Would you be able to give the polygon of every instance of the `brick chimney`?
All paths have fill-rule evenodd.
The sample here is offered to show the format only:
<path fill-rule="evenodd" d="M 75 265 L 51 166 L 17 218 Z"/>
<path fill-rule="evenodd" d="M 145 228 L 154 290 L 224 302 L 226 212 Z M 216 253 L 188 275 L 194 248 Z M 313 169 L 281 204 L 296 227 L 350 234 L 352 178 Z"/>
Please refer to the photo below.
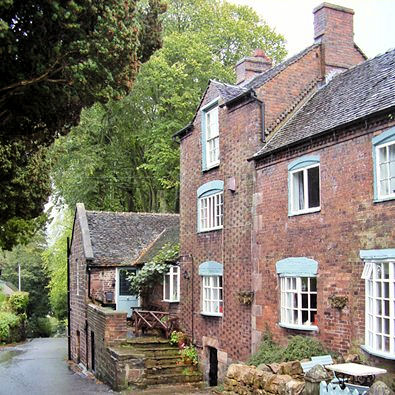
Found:
<path fill-rule="evenodd" d="M 364 56 L 355 46 L 353 38 L 354 34 L 353 29 L 353 20 L 354 10 L 329 3 L 322 3 L 313 10 L 314 18 L 314 39 L 316 43 L 322 43 L 323 59 L 326 74 L 346 69 L 365 60 Z"/>
<path fill-rule="evenodd" d="M 260 49 L 256 49 L 251 57 L 245 57 L 239 61 L 236 65 L 236 84 L 240 84 L 265 71 L 272 67 L 272 62 L 270 58 Z"/>

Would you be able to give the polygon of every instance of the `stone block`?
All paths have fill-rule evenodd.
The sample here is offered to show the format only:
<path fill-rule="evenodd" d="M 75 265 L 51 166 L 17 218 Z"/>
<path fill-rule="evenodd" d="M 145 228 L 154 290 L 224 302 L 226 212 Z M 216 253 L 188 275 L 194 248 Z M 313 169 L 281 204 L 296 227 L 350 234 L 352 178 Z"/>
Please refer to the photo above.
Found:
<path fill-rule="evenodd" d="M 305 387 L 305 383 L 304 381 L 296 380 L 292 379 L 294 380 L 291 380 L 286 383 L 285 392 L 286 395 L 299 395 L 303 392 Z"/>

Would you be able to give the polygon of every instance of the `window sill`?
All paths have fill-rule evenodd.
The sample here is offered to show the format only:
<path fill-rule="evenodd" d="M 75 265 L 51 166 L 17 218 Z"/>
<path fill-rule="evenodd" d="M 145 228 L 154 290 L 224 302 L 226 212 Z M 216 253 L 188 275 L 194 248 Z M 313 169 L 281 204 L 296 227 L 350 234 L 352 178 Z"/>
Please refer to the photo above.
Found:
<path fill-rule="evenodd" d="M 215 317 L 221 317 L 224 315 L 221 313 L 216 313 L 204 312 L 199 313 L 204 316 Z"/>
<path fill-rule="evenodd" d="M 321 207 L 316 207 L 318 208 L 307 209 L 309 210 L 303 210 L 296 212 L 289 212 L 288 215 L 290 217 L 302 215 L 307 214 L 318 212 L 321 210 Z"/>
<path fill-rule="evenodd" d="M 388 201 L 395 200 L 395 196 L 389 196 L 387 197 L 377 198 L 372 201 L 375 203 L 379 203 Z"/>
<path fill-rule="evenodd" d="M 220 163 L 219 161 L 218 163 L 212 164 L 208 166 L 204 169 L 201 171 L 206 172 L 219 167 Z"/>
<path fill-rule="evenodd" d="M 162 302 L 171 303 L 178 303 L 181 301 L 179 300 L 169 300 L 163 299 Z"/>
<path fill-rule="evenodd" d="M 283 328 L 290 329 L 306 331 L 318 331 L 318 326 L 312 325 L 309 326 L 305 325 L 298 325 L 282 323 L 279 323 L 278 325 Z"/>
<path fill-rule="evenodd" d="M 198 234 L 202 234 L 211 232 L 221 230 L 223 229 L 223 226 L 219 227 L 218 227 L 205 230 L 198 230 L 197 232 Z"/>
<path fill-rule="evenodd" d="M 390 353 L 386 353 L 379 351 L 374 350 L 368 346 L 364 345 L 360 345 L 361 349 L 370 354 L 374 356 L 382 358 L 391 360 L 395 360 L 395 355 L 391 355 Z"/>

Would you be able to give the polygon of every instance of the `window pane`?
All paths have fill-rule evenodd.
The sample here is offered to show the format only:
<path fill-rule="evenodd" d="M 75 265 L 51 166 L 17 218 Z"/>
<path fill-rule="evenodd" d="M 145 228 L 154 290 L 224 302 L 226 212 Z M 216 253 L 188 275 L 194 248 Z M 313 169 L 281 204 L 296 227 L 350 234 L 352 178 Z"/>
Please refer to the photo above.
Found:
<path fill-rule="evenodd" d="M 308 294 L 302 294 L 302 308 L 308 308 Z"/>
<path fill-rule="evenodd" d="M 293 210 L 298 211 L 304 209 L 304 186 L 303 171 L 293 173 Z"/>
<path fill-rule="evenodd" d="M 319 179 L 319 166 L 315 167 L 314 167 L 307 170 L 308 178 L 308 194 L 309 208 L 318 207 L 320 206 L 320 200 Z"/>
<path fill-rule="evenodd" d="M 170 298 L 170 275 L 168 274 L 166 275 L 165 275 L 164 292 L 164 299 L 169 300 Z"/>
<path fill-rule="evenodd" d="M 310 308 L 315 309 L 317 308 L 317 296 L 316 294 L 312 294 L 311 296 L 310 294 Z"/>
<path fill-rule="evenodd" d="M 119 295 L 122 296 L 126 296 L 131 295 L 131 293 L 129 289 L 130 284 L 128 278 L 129 276 L 134 275 L 135 275 L 135 269 L 123 269 L 119 270 Z"/>
<path fill-rule="evenodd" d="M 310 291 L 312 292 L 316 292 L 317 290 L 317 280 L 314 276 L 313 278 L 310 278 Z"/>
<path fill-rule="evenodd" d="M 379 164 L 381 164 L 387 162 L 387 151 L 386 147 L 383 147 L 379 149 Z"/>

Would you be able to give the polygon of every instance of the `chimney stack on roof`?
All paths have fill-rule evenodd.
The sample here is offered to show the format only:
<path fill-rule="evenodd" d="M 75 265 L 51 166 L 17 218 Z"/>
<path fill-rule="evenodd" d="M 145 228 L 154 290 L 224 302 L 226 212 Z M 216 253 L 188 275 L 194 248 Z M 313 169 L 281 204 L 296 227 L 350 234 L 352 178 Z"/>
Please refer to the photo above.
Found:
<path fill-rule="evenodd" d="M 272 61 L 265 53 L 262 49 L 256 49 L 251 57 L 245 57 L 239 61 L 236 65 L 236 84 L 240 84 L 248 80 L 261 73 L 266 71 L 272 67 Z"/>
<path fill-rule="evenodd" d="M 363 60 L 363 54 L 356 54 L 356 49 L 353 38 L 354 34 L 353 29 L 353 18 L 354 12 L 352 9 L 324 2 L 318 6 L 313 10 L 314 18 L 314 37 L 315 43 L 321 43 L 323 47 L 323 59 L 325 67 L 325 74 L 335 71 L 339 71 L 347 69 Z"/>

